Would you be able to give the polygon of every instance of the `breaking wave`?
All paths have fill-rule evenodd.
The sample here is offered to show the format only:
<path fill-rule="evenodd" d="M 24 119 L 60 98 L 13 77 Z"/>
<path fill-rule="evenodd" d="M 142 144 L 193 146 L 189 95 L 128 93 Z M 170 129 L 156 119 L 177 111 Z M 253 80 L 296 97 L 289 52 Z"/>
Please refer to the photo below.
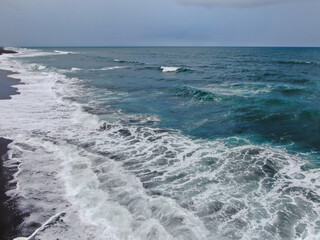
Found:
<path fill-rule="evenodd" d="M 54 50 L 54 53 L 65 55 L 68 54 L 77 54 L 74 52 L 68 51 Z"/>
<path fill-rule="evenodd" d="M 9 159 L 4 163 L 8 167 L 16 163 L 19 169 L 15 176 L 16 188 L 6 194 L 17 199 L 24 214 L 23 235 L 46 239 L 221 239 L 285 239 L 302 238 L 317 239 L 320 227 L 320 197 L 318 191 L 320 187 L 319 170 L 307 165 L 301 156 L 290 154 L 284 149 L 268 145 L 256 145 L 246 139 L 234 137 L 212 140 L 196 140 L 182 134 L 177 130 L 159 128 L 144 124 L 146 120 L 159 121 L 156 116 L 136 115 L 134 119 L 140 123 L 130 122 L 133 116 L 113 112 L 111 117 L 106 116 L 103 120 L 98 116 L 85 110 L 90 104 L 80 104 L 71 99 L 80 95 L 96 101 L 95 93 L 87 90 L 77 78 L 69 78 L 60 73 L 47 71 L 35 71 L 33 65 L 25 64 L 6 56 L 2 58 L 1 68 L 13 70 L 19 73 L 11 76 L 21 79 L 24 84 L 18 86 L 21 95 L 14 95 L 10 101 L 0 101 L 2 112 L 0 124 L 1 136 L 15 140 L 10 144 Z M 181 87 L 176 94 L 180 96 L 210 101 L 217 99 L 215 94 L 191 87 Z"/>
<path fill-rule="evenodd" d="M 113 59 L 114 62 L 121 63 L 133 64 L 138 65 L 145 65 L 145 63 L 137 61 L 127 60 L 125 60 Z"/>
<path fill-rule="evenodd" d="M 168 67 L 162 66 L 159 68 L 163 71 L 161 72 L 192 72 L 192 70 L 187 68 L 179 67 Z"/>

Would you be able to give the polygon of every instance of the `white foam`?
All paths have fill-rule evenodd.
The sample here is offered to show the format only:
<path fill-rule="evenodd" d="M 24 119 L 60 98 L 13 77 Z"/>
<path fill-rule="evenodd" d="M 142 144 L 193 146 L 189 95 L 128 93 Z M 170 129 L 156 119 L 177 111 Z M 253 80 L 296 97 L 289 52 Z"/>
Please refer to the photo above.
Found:
<path fill-rule="evenodd" d="M 110 67 L 104 67 L 98 70 L 110 70 L 119 69 L 126 68 L 126 66 L 114 66 Z"/>
<path fill-rule="evenodd" d="M 36 70 L 43 70 L 47 68 L 46 66 L 37 64 L 31 64 L 30 67 L 31 65 L 33 69 Z"/>
<path fill-rule="evenodd" d="M 237 86 L 240 84 L 228 83 L 224 83 L 222 84 L 215 84 L 209 85 L 205 88 L 199 90 L 202 90 L 207 91 L 218 95 L 227 96 L 233 96 L 248 97 L 254 95 L 261 94 L 265 94 L 271 92 L 273 86 L 269 85 L 262 84 L 256 83 L 246 83 L 245 86 Z"/>
<path fill-rule="evenodd" d="M 164 72 L 176 72 L 178 69 L 179 71 L 179 67 L 169 67 L 161 66 L 161 70 Z"/>
<path fill-rule="evenodd" d="M 16 175 L 17 189 L 11 191 L 11 196 L 31 196 L 19 203 L 27 211 L 28 203 L 36 207 L 40 205 L 44 210 L 32 212 L 25 221 L 25 225 L 33 222 L 42 223 L 46 227 L 46 222 L 55 219 L 65 202 L 71 201 L 73 209 L 77 210 L 85 230 L 94 228 L 94 239 L 114 238 L 119 239 L 128 238 L 141 239 L 153 236 L 162 239 L 172 239 L 173 235 L 182 239 L 186 232 L 185 229 L 190 229 L 188 234 L 203 239 L 207 233 L 198 219 L 175 204 L 172 200 L 149 197 L 138 179 L 133 176 L 122 171 L 119 164 L 114 165 L 113 160 L 85 151 L 80 151 L 74 141 L 90 141 L 96 138 L 101 139 L 108 137 L 107 133 L 97 131 L 99 120 L 92 115 L 83 112 L 78 104 L 64 100 L 60 96 L 70 95 L 74 89 L 69 88 L 70 80 L 58 73 L 32 72 L 32 66 L 21 64 L 15 61 L 8 61 L 0 67 L 5 68 L 10 65 L 20 73 L 12 76 L 21 79 L 24 85 L 19 85 L 22 94 L 13 96 L 12 101 L 2 101 L 0 104 L 4 111 L 0 127 L 4 136 L 13 139 L 11 161 L 16 153 L 20 155 L 20 170 Z M 167 217 L 176 217 L 180 217 L 184 221 L 179 223 L 181 230 L 167 224 Z M 64 195 L 61 191 L 61 184 L 56 180 L 46 177 L 50 171 L 53 178 L 58 178 L 66 184 L 66 191 Z M 55 198 L 53 204 L 58 203 L 57 212 L 50 209 L 52 205 L 48 203 L 48 197 L 52 194 Z M 104 160 L 104 172 L 100 177 L 97 171 L 101 171 L 100 160 Z M 76 221 L 67 227 L 76 230 L 80 223 Z M 50 230 L 40 227 L 36 234 L 44 234 Z M 33 174 L 32 169 L 36 165 L 38 174 L 36 178 L 30 178 Z M 109 175 L 109 181 L 101 181 Z M 93 161 L 98 161 L 99 166 L 95 166 Z M 118 182 L 118 186 L 113 186 L 114 182 Z M 32 190 L 39 189 L 39 193 Z M 62 91 L 68 91 L 67 95 Z M 34 179 L 31 183 L 28 179 Z M 49 162 L 54 160 L 55 164 Z"/>
<path fill-rule="evenodd" d="M 69 51 L 53 50 L 55 51 L 53 52 L 64 55 L 69 54 L 77 54 L 75 52 Z"/>
<path fill-rule="evenodd" d="M 46 67 L 47 66 L 39 65 L 38 69 L 41 70 L 45 69 Z"/>
<path fill-rule="evenodd" d="M 105 67 L 97 69 L 91 69 L 89 70 L 95 71 L 97 70 L 102 71 L 106 71 L 110 70 L 121 69 L 126 68 L 126 66 L 113 66 L 111 67 Z M 61 73 L 70 73 L 80 71 L 84 69 L 81 68 L 74 67 L 69 70 L 63 69 L 62 69 L 57 70 Z"/>
<path fill-rule="evenodd" d="M 17 48 L 16 48 L 7 48 L 9 49 L 18 52 L 14 54 L 10 54 L 2 55 L 1 58 L 3 59 L 7 59 L 19 57 L 30 57 L 45 56 L 56 55 L 57 53 L 52 52 L 48 52 L 36 49 Z"/>
<path fill-rule="evenodd" d="M 89 70 L 95 71 L 100 70 L 101 71 L 105 71 L 119 69 L 127 68 L 127 66 L 113 66 L 109 67 L 105 67 L 97 69 L 91 69 Z"/>
<path fill-rule="evenodd" d="M 91 99 L 97 100 L 97 93 L 81 88 L 81 81 L 76 78 L 70 79 L 62 74 L 45 71 L 36 71 L 30 64 L 22 64 L 10 58 L 1 56 L 1 68 L 20 72 L 11 77 L 20 78 L 25 85 L 18 85 L 20 95 L 14 95 L 11 100 L 0 100 L 0 106 L 3 113 L 0 117 L 1 136 L 15 140 L 10 146 L 9 159 L 5 164 L 19 164 L 19 170 L 15 176 L 18 188 L 9 192 L 10 196 L 16 196 L 23 210 L 32 209 L 31 215 L 25 219 L 25 224 L 40 223 L 40 229 L 37 233 L 41 239 L 77 239 L 79 234 L 84 239 L 252 239 L 269 239 L 298 238 L 303 235 L 306 239 L 316 239 L 319 233 L 320 211 L 319 203 L 316 199 L 320 186 L 319 169 L 301 170 L 306 162 L 299 157 L 288 153 L 283 149 L 264 145 L 254 145 L 247 140 L 239 138 L 210 141 L 191 139 L 176 131 L 161 129 L 135 124 L 130 124 L 130 120 L 144 119 L 148 116 L 113 114 L 114 120 L 105 122 L 97 116 L 83 111 L 84 107 L 69 98 L 88 95 Z M 61 212 L 66 213 L 63 222 L 55 221 Z M 149 121 L 159 121 L 159 119 L 151 116 Z M 290 216 L 284 222 L 283 216 Z M 25 55 L 32 54 L 25 50 Z"/>
<path fill-rule="evenodd" d="M 57 71 L 64 74 L 65 73 L 71 73 L 75 72 L 80 71 L 83 69 L 81 68 L 73 67 L 70 69 L 58 69 Z"/>

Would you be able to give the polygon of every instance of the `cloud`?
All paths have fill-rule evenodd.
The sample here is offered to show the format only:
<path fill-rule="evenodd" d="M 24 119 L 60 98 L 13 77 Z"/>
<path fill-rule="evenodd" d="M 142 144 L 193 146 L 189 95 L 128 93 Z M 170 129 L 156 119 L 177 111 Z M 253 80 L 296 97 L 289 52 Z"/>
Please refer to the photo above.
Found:
<path fill-rule="evenodd" d="M 182 4 L 187 5 L 199 5 L 209 7 L 218 6 L 237 7 L 254 7 L 258 6 L 274 4 L 284 2 L 294 1 L 292 0 L 175 0 Z"/>

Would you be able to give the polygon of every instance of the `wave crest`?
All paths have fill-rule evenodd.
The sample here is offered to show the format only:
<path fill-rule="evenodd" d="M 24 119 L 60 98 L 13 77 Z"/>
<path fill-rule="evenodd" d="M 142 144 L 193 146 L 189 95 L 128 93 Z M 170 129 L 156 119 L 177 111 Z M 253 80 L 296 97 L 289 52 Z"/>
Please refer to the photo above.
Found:
<path fill-rule="evenodd" d="M 280 64 L 295 65 L 317 65 L 317 63 L 316 62 L 300 61 L 295 61 L 292 60 L 288 61 L 279 61 L 276 63 Z"/>
<path fill-rule="evenodd" d="M 165 66 L 161 66 L 160 68 L 162 71 L 163 72 L 192 72 L 192 70 L 188 68 L 180 67 L 176 67 L 168 66 L 170 67 Z"/>
<path fill-rule="evenodd" d="M 54 50 L 55 53 L 63 55 L 70 54 L 77 54 L 74 52 L 68 51 Z"/>
<path fill-rule="evenodd" d="M 217 99 L 216 95 L 210 92 L 209 92 L 199 89 L 186 86 L 179 88 L 177 92 L 177 95 L 183 97 L 189 97 L 202 101 L 213 101 Z"/>

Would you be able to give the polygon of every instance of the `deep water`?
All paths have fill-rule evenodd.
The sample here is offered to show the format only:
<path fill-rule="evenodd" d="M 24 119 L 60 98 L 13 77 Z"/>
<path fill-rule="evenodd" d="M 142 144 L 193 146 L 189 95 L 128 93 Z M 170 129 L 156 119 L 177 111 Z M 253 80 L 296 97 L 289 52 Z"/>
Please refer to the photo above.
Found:
<path fill-rule="evenodd" d="M 85 80 L 85 84 L 88 88 L 87 96 L 81 96 L 76 100 L 86 102 L 88 97 L 93 96 L 100 99 L 89 106 L 102 111 L 106 105 L 129 114 L 149 114 L 158 116 L 162 120 L 158 123 L 159 127 L 181 130 L 185 134 L 198 138 L 215 139 L 221 137 L 239 136 L 252 138 L 277 144 L 294 145 L 299 151 L 320 151 L 320 94 L 319 87 L 320 65 L 320 48 L 314 48 L 86 48 L 84 49 L 61 49 L 80 53 L 76 54 L 45 56 L 29 59 L 33 62 L 45 65 L 50 68 L 69 71 L 66 75 Z M 166 72 L 162 67 L 174 67 Z M 102 94 L 107 95 L 104 100 Z M 42 49 L 50 51 L 55 49 Z"/>

